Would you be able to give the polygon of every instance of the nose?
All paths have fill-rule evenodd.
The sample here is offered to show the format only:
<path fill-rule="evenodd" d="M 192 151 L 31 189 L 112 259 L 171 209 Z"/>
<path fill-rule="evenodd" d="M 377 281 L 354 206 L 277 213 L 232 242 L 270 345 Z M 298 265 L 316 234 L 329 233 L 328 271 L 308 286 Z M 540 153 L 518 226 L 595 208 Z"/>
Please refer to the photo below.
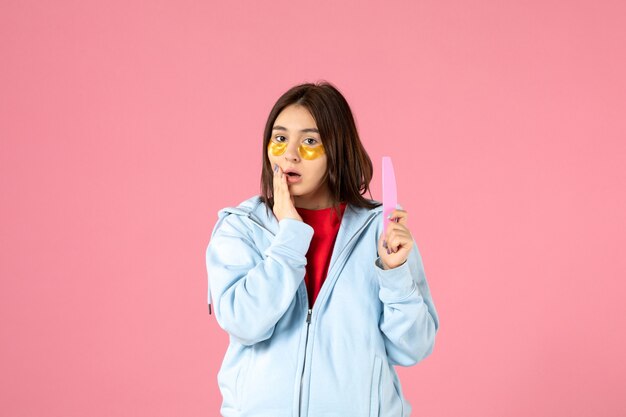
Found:
<path fill-rule="evenodd" d="M 297 162 L 300 158 L 299 151 L 298 149 L 299 145 L 296 141 L 291 142 L 293 143 L 289 143 L 285 151 L 284 156 L 286 160 L 291 161 Z"/>

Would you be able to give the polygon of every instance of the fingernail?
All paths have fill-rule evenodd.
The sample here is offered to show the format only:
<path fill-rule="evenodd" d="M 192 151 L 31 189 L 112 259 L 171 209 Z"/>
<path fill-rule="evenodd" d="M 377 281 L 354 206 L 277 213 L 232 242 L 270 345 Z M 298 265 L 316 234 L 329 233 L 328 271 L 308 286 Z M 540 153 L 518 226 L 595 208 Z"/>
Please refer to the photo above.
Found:
<path fill-rule="evenodd" d="M 398 209 L 402 210 L 403 209 L 401 205 L 399 204 L 397 204 L 396 207 L 396 209 Z"/>
<path fill-rule="evenodd" d="M 390 213 L 387 217 L 387 219 L 392 219 L 392 215 Z"/>
<path fill-rule="evenodd" d="M 278 165 L 276 164 L 274 164 L 274 172 L 277 172 L 278 170 Z"/>

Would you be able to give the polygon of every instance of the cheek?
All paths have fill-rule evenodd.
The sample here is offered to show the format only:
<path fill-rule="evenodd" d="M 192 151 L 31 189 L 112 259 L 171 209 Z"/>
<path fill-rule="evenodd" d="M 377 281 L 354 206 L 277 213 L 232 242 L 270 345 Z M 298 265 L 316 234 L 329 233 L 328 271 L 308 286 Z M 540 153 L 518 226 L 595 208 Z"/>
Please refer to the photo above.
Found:
<path fill-rule="evenodd" d="M 322 155 L 322 156 L 311 162 L 315 164 L 315 167 L 316 175 L 320 181 L 324 176 L 325 176 L 327 168 L 327 159 L 325 155 Z"/>

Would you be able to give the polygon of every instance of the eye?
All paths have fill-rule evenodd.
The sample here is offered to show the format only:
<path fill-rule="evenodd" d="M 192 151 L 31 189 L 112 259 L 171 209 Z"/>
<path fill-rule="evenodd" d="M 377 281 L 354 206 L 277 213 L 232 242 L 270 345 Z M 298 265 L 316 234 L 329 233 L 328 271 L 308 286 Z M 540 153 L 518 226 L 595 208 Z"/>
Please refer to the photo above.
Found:
<path fill-rule="evenodd" d="M 309 138 L 305 139 L 305 144 L 310 146 L 314 145 L 319 142 L 316 139 L 312 138 Z M 311 142 L 306 142 L 309 141 Z"/>
<path fill-rule="evenodd" d="M 274 138 L 275 141 L 279 143 L 281 143 L 285 141 L 286 139 L 285 137 L 280 135 L 276 135 Z"/>

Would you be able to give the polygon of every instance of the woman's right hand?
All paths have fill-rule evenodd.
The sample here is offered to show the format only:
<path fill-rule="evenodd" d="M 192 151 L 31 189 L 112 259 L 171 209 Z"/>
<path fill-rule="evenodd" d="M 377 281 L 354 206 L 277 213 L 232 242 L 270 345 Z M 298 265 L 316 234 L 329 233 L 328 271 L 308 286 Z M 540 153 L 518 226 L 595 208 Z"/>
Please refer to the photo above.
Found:
<path fill-rule="evenodd" d="M 273 211 L 278 221 L 282 220 L 284 218 L 290 218 L 303 221 L 296 209 L 294 203 L 294 199 L 290 193 L 286 178 L 287 177 L 276 163 L 274 167 L 273 188 L 273 196 L 274 198 Z"/>

